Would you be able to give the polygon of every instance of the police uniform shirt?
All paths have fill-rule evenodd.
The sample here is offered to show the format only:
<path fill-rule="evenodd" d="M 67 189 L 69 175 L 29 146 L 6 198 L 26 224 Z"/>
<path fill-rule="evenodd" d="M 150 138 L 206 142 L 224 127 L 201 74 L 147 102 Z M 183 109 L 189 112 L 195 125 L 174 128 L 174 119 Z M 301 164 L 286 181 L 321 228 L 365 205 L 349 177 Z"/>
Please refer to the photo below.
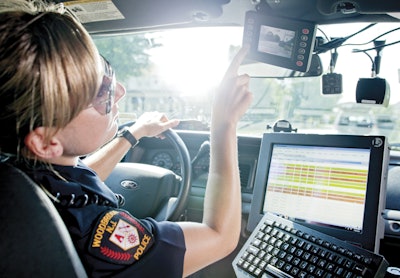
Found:
<path fill-rule="evenodd" d="M 90 277 L 183 277 L 183 263 L 185 248 L 183 233 L 180 227 L 175 223 L 166 221 L 158 222 L 151 218 L 137 219 L 128 212 L 119 208 L 119 198 L 103 183 L 93 170 L 87 166 L 80 160 L 77 166 L 66 166 L 52 165 L 53 169 L 49 170 L 47 166 L 28 166 L 29 164 L 16 165 L 24 171 L 43 188 L 53 201 L 68 229 L 87 272 Z"/>

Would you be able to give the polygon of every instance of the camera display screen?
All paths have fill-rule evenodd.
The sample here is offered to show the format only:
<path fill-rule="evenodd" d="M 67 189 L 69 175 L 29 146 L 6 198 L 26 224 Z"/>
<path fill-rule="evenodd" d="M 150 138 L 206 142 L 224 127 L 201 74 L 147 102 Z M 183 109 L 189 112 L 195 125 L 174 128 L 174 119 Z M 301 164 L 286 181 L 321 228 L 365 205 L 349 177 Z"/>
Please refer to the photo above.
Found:
<path fill-rule="evenodd" d="M 310 22 L 272 17 L 252 11 L 247 12 L 244 27 L 243 44 L 250 44 L 250 50 L 247 58 L 257 61 L 302 72 L 307 72 L 310 64 L 315 41 L 316 25 Z"/>
<path fill-rule="evenodd" d="M 293 53 L 295 35 L 296 35 L 295 31 L 277 28 L 264 25 L 260 25 L 260 32 L 257 50 L 260 52 L 279 56 L 287 58 L 291 58 Z"/>

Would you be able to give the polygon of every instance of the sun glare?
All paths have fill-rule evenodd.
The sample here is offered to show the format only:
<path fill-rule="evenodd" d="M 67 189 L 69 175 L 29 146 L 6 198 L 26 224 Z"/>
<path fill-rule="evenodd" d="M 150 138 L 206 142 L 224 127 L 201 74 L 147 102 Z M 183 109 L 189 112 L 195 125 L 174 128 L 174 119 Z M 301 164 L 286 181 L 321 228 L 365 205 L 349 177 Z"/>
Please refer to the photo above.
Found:
<path fill-rule="evenodd" d="M 219 82 L 229 64 L 229 52 L 230 46 L 237 46 L 241 44 L 241 31 L 237 28 L 232 28 L 232 30 L 222 29 L 215 30 L 207 28 L 201 28 L 189 30 L 176 30 L 172 32 L 164 33 L 158 33 L 159 37 L 155 38 L 162 46 L 152 50 L 152 59 L 156 66 L 157 73 L 165 83 L 176 90 L 183 96 L 194 96 L 207 95 Z"/>

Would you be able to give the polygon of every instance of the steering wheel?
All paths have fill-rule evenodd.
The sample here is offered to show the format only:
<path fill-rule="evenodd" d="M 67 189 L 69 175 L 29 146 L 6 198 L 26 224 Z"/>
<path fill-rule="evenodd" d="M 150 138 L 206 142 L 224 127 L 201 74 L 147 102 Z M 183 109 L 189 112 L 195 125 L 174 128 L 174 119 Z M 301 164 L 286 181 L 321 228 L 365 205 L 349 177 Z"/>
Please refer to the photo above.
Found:
<path fill-rule="evenodd" d="M 185 144 L 176 132 L 170 129 L 163 133 L 167 140 L 171 143 L 178 154 L 181 170 L 180 176 L 176 174 L 173 171 L 157 166 L 139 163 L 127 162 L 119 162 L 105 182 L 111 189 L 115 193 L 121 194 L 125 199 L 125 203 L 122 207 L 138 218 L 152 217 L 159 221 L 165 220 L 176 221 L 182 215 L 188 198 L 191 180 L 191 162 L 189 153 Z M 142 151 L 146 148 L 145 145 L 151 140 L 161 140 L 152 138 L 142 138 L 134 150 Z"/>

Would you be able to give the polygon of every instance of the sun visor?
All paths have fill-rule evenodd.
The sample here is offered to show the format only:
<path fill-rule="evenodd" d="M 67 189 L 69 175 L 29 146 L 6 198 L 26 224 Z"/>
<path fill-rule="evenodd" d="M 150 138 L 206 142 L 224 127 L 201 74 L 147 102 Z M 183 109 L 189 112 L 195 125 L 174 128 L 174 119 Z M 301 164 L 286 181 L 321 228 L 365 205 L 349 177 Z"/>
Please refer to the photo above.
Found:
<path fill-rule="evenodd" d="M 135 4 L 137 1 L 115 0 L 82 0 L 78 1 L 66 0 L 56 0 L 56 2 L 63 2 L 66 7 L 82 22 L 87 30 L 91 33 L 99 33 L 117 31 L 131 30 L 163 26 L 169 26 L 182 24 L 186 24 L 197 21 L 204 21 L 221 16 L 223 12 L 222 6 L 228 3 L 228 0 L 206 0 L 202 1 L 192 0 L 172 0 L 168 1 L 160 0 L 150 0 L 140 1 L 140 5 Z"/>

